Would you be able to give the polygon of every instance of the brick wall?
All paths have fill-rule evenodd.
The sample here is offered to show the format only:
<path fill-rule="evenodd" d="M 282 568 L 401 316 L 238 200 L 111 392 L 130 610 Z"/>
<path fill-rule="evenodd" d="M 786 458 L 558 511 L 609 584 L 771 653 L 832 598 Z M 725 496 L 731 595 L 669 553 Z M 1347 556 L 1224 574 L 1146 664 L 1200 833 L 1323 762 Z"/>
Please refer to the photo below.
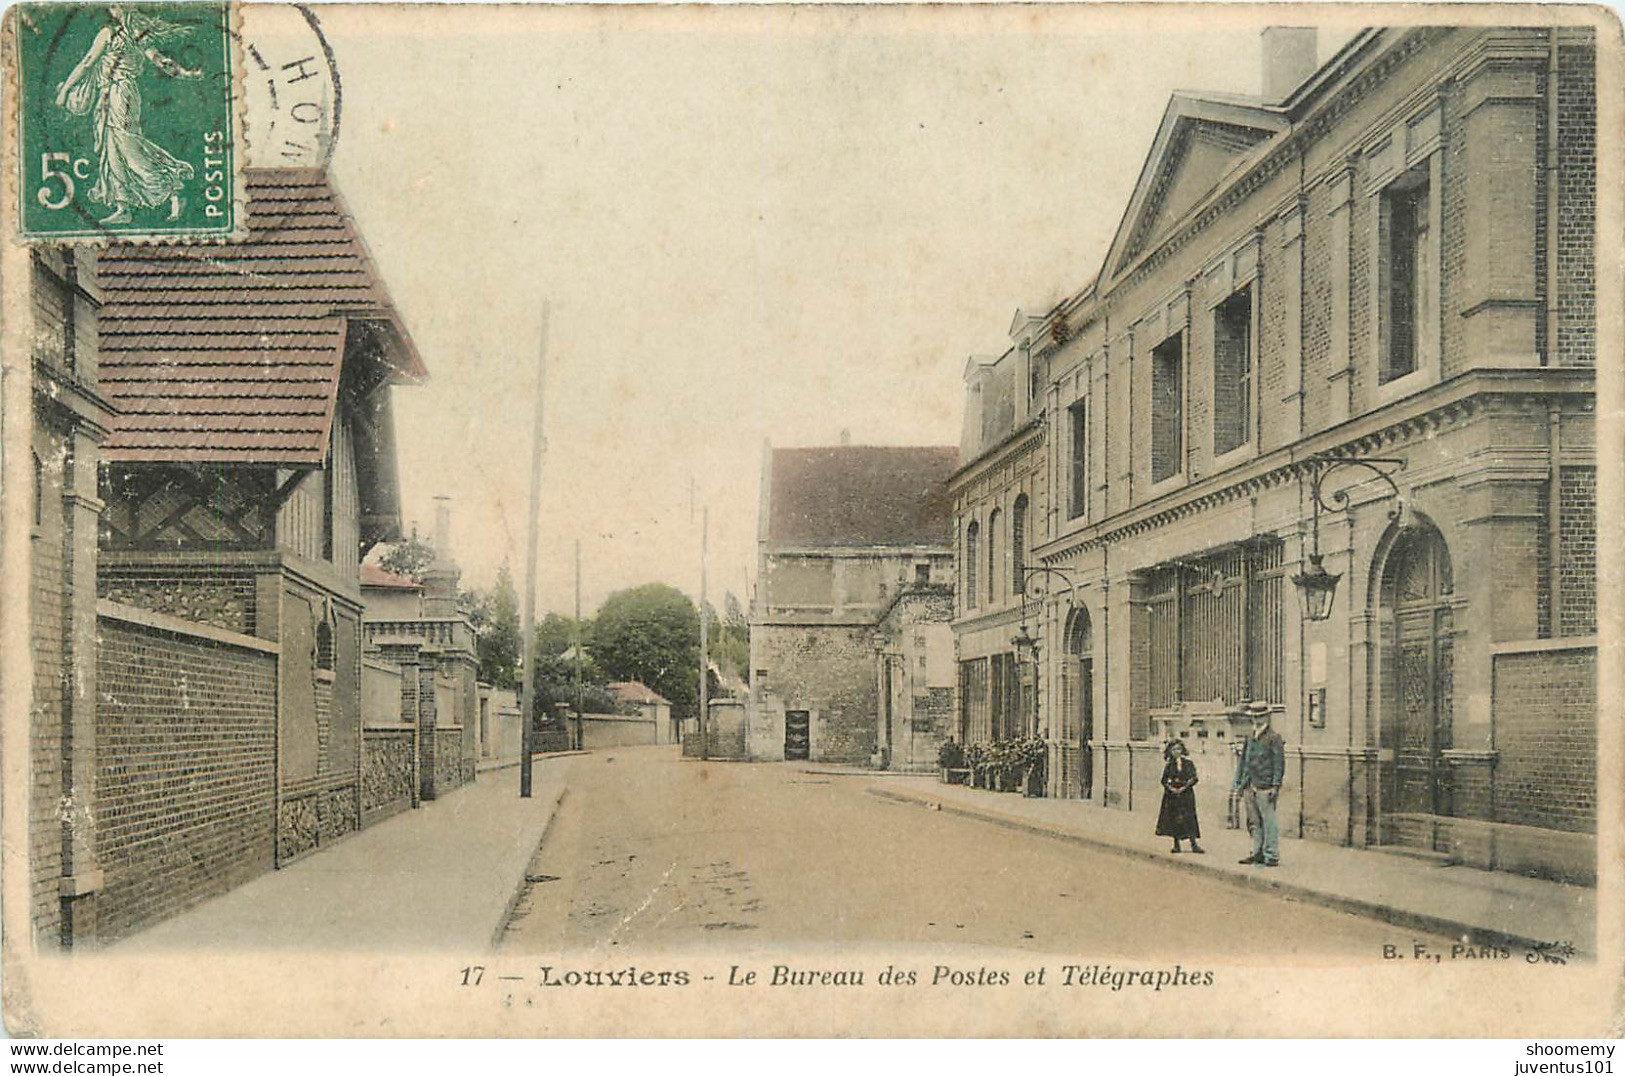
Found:
<path fill-rule="evenodd" d="M 1562 467 L 1560 474 L 1560 513 L 1559 616 L 1560 634 L 1567 636 L 1595 634 L 1596 628 L 1596 470 L 1590 467 Z"/>
<path fill-rule="evenodd" d="M 107 880 L 97 908 L 102 939 L 122 937 L 242 883 L 273 866 L 276 659 L 269 654 L 210 644 L 103 619 L 97 669 L 100 685 L 95 802 L 97 855 Z"/>
<path fill-rule="evenodd" d="M 1557 234 L 1558 254 L 1559 317 L 1557 351 L 1559 365 L 1590 366 L 1595 364 L 1594 238 L 1596 183 L 1596 115 L 1595 54 L 1591 48 L 1560 48 L 1559 53 L 1558 104 L 1559 206 Z"/>
<path fill-rule="evenodd" d="M 1483 356 L 1468 353 L 1466 333 L 1453 330 L 1462 306 L 1462 295 L 1470 290 L 1467 248 L 1468 217 L 1471 210 L 1469 189 L 1465 174 L 1474 164 L 1473 147 L 1467 137 L 1467 123 L 1461 112 L 1463 95 L 1458 93 L 1449 98 L 1441 138 L 1443 190 L 1434 190 L 1431 196 L 1440 199 L 1441 234 L 1439 238 L 1440 255 L 1439 304 L 1445 326 L 1440 343 L 1441 375 L 1448 378 L 1470 367 Z"/>
<path fill-rule="evenodd" d="M 1346 273 L 1346 264 L 1333 264 L 1333 224 L 1327 221 L 1335 203 L 1332 186 L 1324 183 L 1310 189 L 1306 204 L 1303 245 L 1302 344 L 1304 429 L 1311 432 L 1331 425 L 1330 396 L 1324 387 L 1333 365 L 1333 279 Z M 1272 418 L 1279 396 L 1261 397 L 1266 423 Z M 1279 291 L 1271 280 L 1262 289 L 1267 310 Z M 1291 356 L 1291 342 L 1283 339 L 1285 356 Z M 1265 369 L 1280 363 L 1264 362 Z M 1260 355 L 1271 354 L 1261 350 Z"/>
<path fill-rule="evenodd" d="M 1495 741 L 1500 754 L 1496 775 L 1496 821 L 1576 832 L 1596 832 L 1596 793 L 1595 652 L 1591 648 L 1500 654 L 1493 660 Z"/>

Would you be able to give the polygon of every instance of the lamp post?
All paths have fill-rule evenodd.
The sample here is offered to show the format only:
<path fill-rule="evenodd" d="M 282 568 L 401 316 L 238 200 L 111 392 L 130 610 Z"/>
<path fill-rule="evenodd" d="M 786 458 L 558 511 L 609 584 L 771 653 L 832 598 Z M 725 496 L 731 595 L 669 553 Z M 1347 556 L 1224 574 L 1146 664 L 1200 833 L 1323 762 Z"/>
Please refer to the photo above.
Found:
<path fill-rule="evenodd" d="M 1030 633 L 1028 627 L 1028 600 L 1032 595 L 1045 600 L 1053 593 L 1054 578 L 1065 584 L 1069 610 L 1075 607 L 1076 586 L 1070 577 L 1062 570 L 1047 565 L 1020 568 L 1021 619 L 1017 634 L 1013 637 L 1012 642 L 1019 666 L 1023 672 L 1023 681 L 1027 680 L 1028 659 L 1030 659 L 1032 694 L 1032 733 L 1037 734 L 1039 666 L 1040 662 L 1040 646 Z M 1036 589 L 1029 581 L 1035 578 L 1038 585 Z"/>
<path fill-rule="evenodd" d="M 1333 489 L 1327 499 L 1325 483 L 1328 478 L 1346 469 L 1357 468 L 1368 472 L 1387 486 L 1395 501 L 1388 518 L 1398 520 L 1403 513 L 1403 502 L 1392 475 L 1405 468 L 1405 460 L 1395 458 L 1316 456 L 1305 461 L 1303 466 L 1310 479 L 1311 525 L 1311 547 L 1306 568 L 1293 576 L 1292 581 L 1299 591 L 1304 619 L 1311 621 L 1328 620 L 1341 573 L 1329 573 L 1324 567 L 1320 547 L 1319 521 L 1322 513 L 1347 512 L 1351 507 L 1349 489 L 1354 483 Z M 1300 484 L 1304 472 L 1300 471 Z"/>

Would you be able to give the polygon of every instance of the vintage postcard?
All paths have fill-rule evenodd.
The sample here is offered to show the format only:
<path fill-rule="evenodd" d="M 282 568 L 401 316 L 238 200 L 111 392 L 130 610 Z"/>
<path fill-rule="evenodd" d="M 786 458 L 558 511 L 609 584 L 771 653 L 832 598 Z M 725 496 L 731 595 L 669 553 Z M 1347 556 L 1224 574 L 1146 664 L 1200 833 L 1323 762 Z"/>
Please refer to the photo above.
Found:
<path fill-rule="evenodd" d="M 1605 1037 L 1622 1031 L 1620 656 L 1621 25 L 1611 10 L 1578 6 L 836 5 L 282 5 L 19 3 L 6 11 L 1 356 L 4 1021 L 15 1037 Z"/>

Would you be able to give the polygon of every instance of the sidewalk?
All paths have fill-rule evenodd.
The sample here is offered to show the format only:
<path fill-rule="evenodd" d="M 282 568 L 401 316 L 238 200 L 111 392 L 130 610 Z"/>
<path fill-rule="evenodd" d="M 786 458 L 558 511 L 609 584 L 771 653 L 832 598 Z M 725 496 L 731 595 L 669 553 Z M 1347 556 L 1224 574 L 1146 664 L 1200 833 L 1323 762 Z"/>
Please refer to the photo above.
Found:
<path fill-rule="evenodd" d="M 1346 848 L 1321 842 L 1281 837 L 1281 867 L 1271 869 L 1236 863 L 1251 850 L 1245 830 L 1224 830 L 1221 820 L 1204 816 L 1204 855 L 1172 855 L 1167 840 L 1153 835 L 1155 815 L 1100 807 L 1078 800 L 1036 799 L 942 784 L 934 777 L 871 775 L 870 794 L 899 802 L 918 804 L 1161 864 L 1238 885 L 1385 921 L 1404 928 L 1525 950 L 1537 944 L 1570 943 L 1580 954 L 1595 955 L 1596 889 L 1376 851 Z"/>
<path fill-rule="evenodd" d="M 125 954 L 193 949 L 221 949 L 421 952 L 427 950 L 487 951 L 501 930 L 564 791 L 564 778 L 574 758 L 545 756 L 534 763 L 532 798 L 519 799 L 517 766 L 481 774 L 476 782 L 420 807 L 396 815 L 279 870 L 275 870 L 112 946 L 110 952 Z"/>

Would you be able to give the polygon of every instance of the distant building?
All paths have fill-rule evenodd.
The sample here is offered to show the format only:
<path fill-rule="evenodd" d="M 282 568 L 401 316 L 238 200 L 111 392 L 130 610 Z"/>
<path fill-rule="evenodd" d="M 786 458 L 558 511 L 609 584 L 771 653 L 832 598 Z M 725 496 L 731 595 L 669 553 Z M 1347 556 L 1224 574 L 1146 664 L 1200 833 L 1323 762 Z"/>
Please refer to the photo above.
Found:
<path fill-rule="evenodd" d="M 934 766 L 937 746 L 950 730 L 953 682 L 951 628 L 952 565 L 951 510 L 944 485 L 959 457 L 955 447 L 842 447 L 769 449 L 762 479 L 757 592 L 751 610 L 751 670 L 745 747 L 750 757 L 924 767 L 923 758 Z"/>
<path fill-rule="evenodd" d="M 654 739 L 650 742 L 658 744 L 670 744 L 678 742 L 680 735 L 678 725 L 672 716 L 672 709 L 669 701 L 640 682 L 611 682 L 607 686 L 610 693 L 626 711 L 652 723 Z"/>
<path fill-rule="evenodd" d="M 434 560 L 420 572 L 420 582 L 395 576 L 372 565 L 362 565 L 363 627 L 367 657 L 397 667 L 401 698 L 399 721 L 415 729 L 414 748 L 418 799 L 431 800 L 475 779 L 478 760 L 485 756 L 481 735 L 490 730 L 489 703 L 481 704 L 477 639 L 474 625 L 458 606 L 460 572 L 451 549 L 449 497 L 436 497 Z M 381 737 L 388 729 L 376 730 Z"/>
<path fill-rule="evenodd" d="M 517 689 L 501 689 L 481 682 L 479 686 L 477 733 L 480 764 L 518 762 L 522 757 L 522 711 Z"/>
<path fill-rule="evenodd" d="M 363 599 L 369 617 L 376 619 L 395 620 L 414 619 L 423 616 L 423 585 L 414 579 L 388 572 L 375 563 L 365 562 L 360 566 L 360 577 Z"/>
<path fill-rule="evenodd" d="M 1035 618 L 1029 633 L 1051 639 L 1059 634 L 1058 625 L 1039 626 L 1037 618 L 1051 615 L 1057 606 L 1034 601 L 1023 586 L 1031 568 L 1030 552 L 1049 492 L 1042 382 L 1032 377 L 1034 344 L 1047 345 L 1031 335 L 1042 318 L 1018 313 L 1011 330 L 1015 344 L 997 359 L 971 358 L 964 371 L 967 400 L 960 456 L 966 461 L 949 482 L 955 510 L 958 579 L 953 626 L 958 657 L 959 739 L 969 745 L 1040 735 L 1035 677 L 1031 661 L 1017 654 L 1013 641 L 1028 616 Z M 1068 791 L 1087 778 L 1087 737 L 1065 736 L 1048 772 L 1063 778 Z M 1079 708 L 1065 711 L 1076 719 L 1084 716 Z"/>

